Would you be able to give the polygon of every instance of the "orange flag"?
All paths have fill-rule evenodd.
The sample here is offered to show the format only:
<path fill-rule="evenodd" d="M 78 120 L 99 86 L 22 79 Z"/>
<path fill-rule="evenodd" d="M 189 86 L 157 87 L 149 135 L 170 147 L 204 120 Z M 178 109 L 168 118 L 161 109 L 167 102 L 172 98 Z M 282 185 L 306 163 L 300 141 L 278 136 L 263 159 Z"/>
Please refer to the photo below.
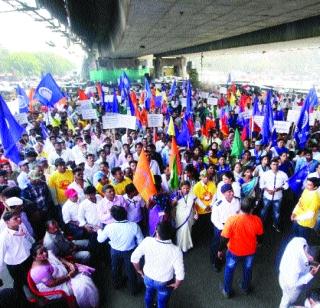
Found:
<path fill-rule="evenodd" d="M 139 193 L 144 200 L 147 201 L 154 195 L 157 193 L 156 188 L 153 181 L 153 176 L 152 176 L 148 160 L 144 151 L 143 149 L 140 155 L 133 180 L 133 182 Z"/>

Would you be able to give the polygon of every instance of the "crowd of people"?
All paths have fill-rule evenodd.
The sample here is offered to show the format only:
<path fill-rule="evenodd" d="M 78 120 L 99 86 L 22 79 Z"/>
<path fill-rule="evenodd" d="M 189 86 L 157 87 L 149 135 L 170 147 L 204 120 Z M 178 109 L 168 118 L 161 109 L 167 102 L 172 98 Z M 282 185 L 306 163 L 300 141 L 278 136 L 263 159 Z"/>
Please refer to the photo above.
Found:
<path fill-rule="evenodd" d="M 96 264 L 102 264 L 111 269 L 113 287 L 118 290 L 126 285 L 133 296 L 141 292 L 145 285 L 145 307 L 153 307 L 156 294 L 158 308 L 167 307 L 172 291 L 178 288 L 185 278 L 184 259 L 188 251 L 199 244 L 203 238 L 209 238 L 208 256 L 213 270 L 219 272 L 224 268 L 224 279 L 221 291 L 225 298 L 233 297 L 233 275 L 238 263 L 243 262 L 243 278 L 239 287 L 246 295 L 252 291 L 251 281 L 255 254 L 263 239 L 264 232 L 289 232 L 293 238 L 286 247 L 280 265 L 279 283 L 283 293 L 280 308 L 289 307 L 295 303 L 304 288 L 319 270 L 317 250 L 310 246 L 319 233 L 320 221 L 318 217 L 320 206 L 320 155 L 317 119 L 305 147 L 299 148 L 293 137 L 293 131 L 278 134 L 265 144 L 261 129 L 257 127 L 252 118 L 249 126 L 243 116 L 257 107 L 261 114 L 265 113 L 267 95 L 233 85 L 212 105 L 195 90 L 191 94 L 191 108 L 183 105 L 183 97 L 190 95 L 187 85 L 180 87 L 162 88 L 161 104 L 152 104 L 146 108 L 144 90 L 130 90 L 130 99 L 139 115 L 139 129 L 103 129 L 101 117 L 108 107 L 95 91 L 91 98 L 100 114 L 97 120 L 85 120 L 76 111 L 76 106 L 82 104 L 79 98 L 72 98 L 61 108 L 44 110 L 36 101 L 28 113 L 28 123 L 17 145 L 22 159 L 16 164 L 6 157 L 8 150 L 4 145 L 0 150 L 0 267 L 6 265 L 14 283 L 14 293 L 23 301 L 26 297 L 23 286 L 28 285 L 27 277 L 32 280 L 40 292 L 62 290 L 69 296 L 74 296 L 78 307 L 100 307 L 103 303 L 103 292 L 96 281 Z M 291 109 L 304 104 L 303 97 L 274 93 L 271 101 L 274 120 L 283 120 Z M 142 156 L 146 158 L 156 192 L 146 199 L 136 187 L 136 172 Z M 163 126 L 156 128 L 148 128 L 142 113 L 164 114 Z M 308 292 L 304 307 L 318 307 L 320 303 L 320 291 L 316 289 Z M 174 172 L 170 156 L 177 140 L 179 148 L 176 159 L 181 169 L 178 175 L 178 186 L 174 181 Z M 233 146 L 239 136 L 238 131 L 242 131 L 240 153 L 233 155 Z M 169 134 L 170 121 L 175 126 L 176 134 Z M 118 106 L 126 111 L 126 97 Z M 1 300 L 13 293 L 2 291 Z M 50 301 L 59 295 L 47 295 Z"/>

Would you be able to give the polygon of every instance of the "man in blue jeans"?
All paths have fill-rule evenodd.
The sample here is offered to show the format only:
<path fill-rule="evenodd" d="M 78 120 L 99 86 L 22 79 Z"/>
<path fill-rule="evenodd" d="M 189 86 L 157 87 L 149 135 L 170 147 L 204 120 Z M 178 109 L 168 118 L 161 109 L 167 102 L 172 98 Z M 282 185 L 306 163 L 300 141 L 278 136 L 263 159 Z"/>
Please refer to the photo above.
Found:
<path fill-rule="evenodd" d="M 263 173 L 260 179 L 260 187 L 263 191 L 263 207 L 261 211 L 260 215 L 265 224 L 267 218 L 270 207 L 272 208 L 273 214 L 273 226 L 276 231 L 280 233 L 280 215 L 281 203 L 283 195 L 283 190 L 288 189 L 288 176 L 282 171 L 278 170 L 279 166 L 279 162 L 277 158 L 273 158 L 270 165 L 271 169 Z"/>
<path fill-rule="evenodd" d="M 263 225 L 261 220 L 258 216 L 250 214 L 254 207 L 254 199 L 243 199 L 241 203 L 241 213 L 230 217 L 225 224 L 221 234 L 221 242 L 217 257 L 222 258 L 224 254 L 224 250 L 228 243 L 228 249 L 226 255 L 226 263 L 223 287 L 222 293 L 226 298 L 230 298 L 233 293 L 232 287 L 233 275 L 239 261 L 243 262 L 243 279 L 240 287 L 244 294 L 248 294 L 251 289 L 250 285 L 252 277 L 252 271 L 254 258 L 257 246 L 257 241 L 260 241 L 263 233 Z"/>
<path fill-rule="evenodd" d="M 153 301 L 156 294 L 157 294 L 157 308 L 164 308 L 168 307 L 169 298 L 173 290 L 177 289 L 181 284 L 184 278 L 184 274 L 183 254 L 179 247 L 173 244 L 171 239 L 173 236 L 174 231 L 171 225 L 167 222 L 162 222 L 157 225 L 156 238 L 146 237 L 134 251 L 131 256 L 131 261 L 137 272 L 143 277 L 146 289 L 145 298 L 145 303 L 147 308 L 153 307 Z M 142 270 L 139 262 L 143 255 L 145 259 L 145 263 Z"/>

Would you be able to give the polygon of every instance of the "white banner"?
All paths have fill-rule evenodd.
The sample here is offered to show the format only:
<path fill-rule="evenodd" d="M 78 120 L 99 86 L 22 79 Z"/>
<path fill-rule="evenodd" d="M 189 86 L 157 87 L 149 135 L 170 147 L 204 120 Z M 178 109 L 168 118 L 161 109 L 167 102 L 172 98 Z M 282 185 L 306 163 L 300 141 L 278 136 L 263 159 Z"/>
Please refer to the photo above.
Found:
<path fill-rule="evenodd" d="M 203 98 L 209 98 L 209 93 L 207 92 L 200 91 L 199 94 L 200 97 Z"/>
<path fill-rule="evenodd" d="M 291 126 L 291 122 L 285 121 L 274 121 L 274 126 L 275 128 L 277 133 L 289 133 L 290 128 Z M 256 116 L 254 117 L 254 121 L 261 129 L 263 125 L 264 116 Z"/>
<path fill-rule="evenodd" d="M 98 118 L 96 109 L 90 108 L 92 109 L 81 109 L 82 118 L 86 120 L 90 120 L 92 119 L 94 120 Z"/>
<path fill-rule="evenodd" d="M 19 114 L 15 114 L 14 116 L 17 121 L 20 125 L 27 124 L 28 124 L 28 122 L 27 113 L 21 113 Z"/>
<path fill-rule="evenodd" d="M 293 123 L 297 124 L 298 121 L 300 116 L 301 110 L 301 106 L 299 111 L 298 109 L 293 110 L 289 110 L 287 116 L 287 121 L 291 123 L 293 122 Z M 313 126 L 316 118 L 316 113 L 314 112 L 309 114 L 309 125 L 312 126 Z"/>
<path fill-rule="evenodd" d="M 134 116 L 120 114 L 110 113 L 106 113 L 102 118 L 103 129 L 123 128 L 136 129 L 136 117 Z"/>
<path fill-rule="evenodd" d="M 214 97 L 208 97 L 207 102 L 209 105 L 217 105 L 218 103 L 218 98 Z"/>
<path fill-rule="evenodd" d="M 163 115 L 161 114 L 148 114 L 147 119 L 148 117 L 148 127 L 162 127 L 163 125 Z"/>
<path fill-rule="evenodd" d="M 104 99 L 106 103 L 107 102 L 113 102 L 113 95 L 105 95 Z"/>
<path fill-rule="evenodd" d="M 80 100 L 79 102 L 78 100 L 79 107 L 80 105 L 81 110 L 86 109 L 91 109 L 92 107 L 92 101 L 90 100 Z"/>
<path fill-rule="evenodd" d="M 225 87 L 220 87 L 220 94 L 222 94 L 226 95 L 227 93 L 227 88 Z"/>

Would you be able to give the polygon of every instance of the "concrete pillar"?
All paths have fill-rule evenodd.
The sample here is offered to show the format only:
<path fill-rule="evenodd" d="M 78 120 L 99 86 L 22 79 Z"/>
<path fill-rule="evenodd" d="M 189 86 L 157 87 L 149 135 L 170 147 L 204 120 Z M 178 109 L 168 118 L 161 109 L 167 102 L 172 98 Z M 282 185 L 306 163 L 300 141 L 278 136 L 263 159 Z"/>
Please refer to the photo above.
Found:
<path fill-rule="evenodd" d="M 154 62 L 154 78 L 160 78 L 160 77 L 162 73 L 161 58 L 159 57 L 155 57 Z"/>

